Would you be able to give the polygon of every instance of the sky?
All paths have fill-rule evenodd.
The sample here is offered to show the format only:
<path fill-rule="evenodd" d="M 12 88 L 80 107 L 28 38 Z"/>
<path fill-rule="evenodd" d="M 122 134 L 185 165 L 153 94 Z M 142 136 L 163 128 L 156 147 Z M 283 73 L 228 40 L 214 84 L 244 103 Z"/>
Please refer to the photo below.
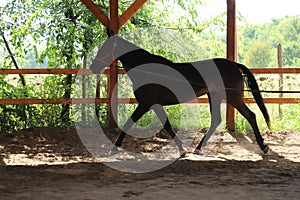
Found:
<path fill-rule="evenodd" d="M 300 0 L 243 0 L 236 0 L 236 4 L 237 8 L 246 19 L 248 22 L 256 24 L 268 22 L 273 18 L 282 18 L 288 15 L 300 15 Z M 203 16 L 213 16 L 222 12 L 226 11 L 226 0 L 204 0 L 206 3 L 205 9 L 200 11 L 203 12 Z M 0 0 L 0 6 L 2 6 L 9 0 Z"/>
<path fill-rule="evenodd" d="M 267 22 L 270 22 L 272 18 L 282 18 L 286 16 L 296 15 L 300 15 L 300 0 L 242 0 L 236 0 L 236 7 L 239 12 L 245 17 L 248 22 L 255 24 L 259 24 Z M 226 11 L 227 7 L 226 4 L 227 0 L 206 0 L 207 14 L 205 10 L 204 15 L 213 16 L 213 13 L 220 13 Z"/>

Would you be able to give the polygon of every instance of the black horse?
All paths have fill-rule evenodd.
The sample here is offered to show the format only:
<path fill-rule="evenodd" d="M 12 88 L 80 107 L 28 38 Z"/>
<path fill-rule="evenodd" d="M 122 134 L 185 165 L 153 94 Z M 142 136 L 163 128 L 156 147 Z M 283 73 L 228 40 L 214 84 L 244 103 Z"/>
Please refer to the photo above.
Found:
<path fill-rule="evenodd" d="M 211 126 L 196 149 L 200 149 L 207 141 L 221 122 L 220 105 L 223 99 L 225 100 L 239 111 L 245 117 L 252 127 L 258 144 L 263 152 L 267 153 L 269 148 L 264 142 L 257 125 L 255 114 L 245 105 L 243 98 L 244 73 L 247 84 L 251 90 L 256 102 L 262 113 L 269 128 L 270 120 L 256 81 L 252 73 L 248 68 L 241 64 L 220 58 L 190 63 L 175 63 L 163 57 L 152 54 L 115 35 L 107 39 L 104 44 L 100 47 L 96 57 L 91 67 L 92 73 L 98 73 L 115 60 L 119 60 L 129 76 L 133 84 L 135 96 L 139 104 L 129 119 L 128 119 L 115 143 L 115 150 L 120 147 L 126 133 L 143 115 L 152 108 L 163 124 L 165 129 L 171 136 L 181 151 L 183 151 L 182 142 L 174 133 L 163 106 L 176 104 L 192 100 L 201 95 L 208 94 L 211 114 Z"/>

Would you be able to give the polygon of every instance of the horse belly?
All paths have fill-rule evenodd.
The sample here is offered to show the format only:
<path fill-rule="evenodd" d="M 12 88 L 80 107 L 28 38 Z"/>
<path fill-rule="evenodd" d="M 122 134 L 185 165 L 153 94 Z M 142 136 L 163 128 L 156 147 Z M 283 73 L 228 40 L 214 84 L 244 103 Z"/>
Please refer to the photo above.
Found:
<path fill-rule="evenodd" d="M 135 96 L 139 103 L 150 105 L 158 104 L 163 105 L 171 105 L 178 104 L 194 100 L 197 97 L 207 93 L 207 89 L 200 89 L 194 90 L 193 88 L 187 89 L 189 90 L 184 90 L 184 88 L 180 88 L 174 91 L 173 90 L 163 86 L 154 84 L 150 84 L 141 87 L 136 90 L 135 91 Z"/>

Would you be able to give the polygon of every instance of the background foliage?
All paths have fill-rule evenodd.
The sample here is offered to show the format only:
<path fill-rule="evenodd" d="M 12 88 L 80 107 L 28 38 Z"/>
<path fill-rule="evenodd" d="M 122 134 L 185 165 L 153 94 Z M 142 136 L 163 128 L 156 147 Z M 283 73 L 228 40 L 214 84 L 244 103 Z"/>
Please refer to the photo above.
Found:
<path fill-rule="evenodd" d="M 0 8 L 0 35 L 8 40 L 14 56 L 21 68 L 45 67 L 50 68 L 87 68 L 98 46 L 107 38 L 106 31 L 103 27 L 79 0 L 12 0 L 4 7 Z M 127 39 L 153 53 L 161 55 L 177 62 L 192 61 L 215 57 L 226 57 L 226 9 L 214 17 L 206 20 L 200 16 L 198 10 L 205 1 L 201 0 L 188 1 L 184 0 L 171 0 L 161 1 L 149 0 L 135 16 L 125 25 L 120 34 Z M 241 21 L 243 25 L 239 26 L 239 61 L 250 67 L 277 67 L 276 48 L 278 43 L 283 44 L 283 51 L 284 67 L 300 67 L 300 33 L 300 16 L 292 16 L 281 19 L 274 19 L 269 23 L 258 25 L 248 24 L 241 16 Z M 17 76 L 9 76 L 0 75 L 0 98 L 25 98 L 24 94 L 33 98 L 62 98 L 75 97 L 74 90 L 77 79 L 83 80 L 89 84 L 93 84 L 97 81 L 97 77 L 57 76 L 24 76 L 27 84 L 24 88 Z M 75 117 L 68 105 L 0 105 L 0 132 L 10 132 L 25 128 L 51 126 L 72 126 Z M 207 105 L 197 105 L 197 109 L 190 105 L 177 105 L 167 109 L 174 127 L 198 128 L 209 125 L 209 115 Z M 4 41 L 0 39 L 0 68 L 14 68 L 10 56 L 5 48 Z M 119 76 L 119 96 L 133 96 L 130 86 L 130 81 L 124 76 Z M 124 121 L 137 105 L 119 105 L 120 124 Z M 189 118 L 185 124 L 180 122 L 181 117 L 187 115 L 196 109 L 201 110 L 201 120 Z M 151 111 L 139 122 L 138 126 L 150 126 L 156 120 Z M 106 125 L 106 105 L 100 105 L 100 122 Z M 93 0 L 107 13 L 108 9 L 108 0 Z M 106 76 L 101 79 L 101 97 L 106 97 Z M 133 1 L 121 0 L 119 6 L 122 13 Z M 185 41 L 191 41 L 184 46 L 189 48 L 182 48 L 177 40 L 180 36 Z M 239 129 L 247 129 L 247 125 L 241 125 Z M 241 124 L 246 124 L 242 120 Z M 85 94 L 80 93 L 81 97 Z"/>

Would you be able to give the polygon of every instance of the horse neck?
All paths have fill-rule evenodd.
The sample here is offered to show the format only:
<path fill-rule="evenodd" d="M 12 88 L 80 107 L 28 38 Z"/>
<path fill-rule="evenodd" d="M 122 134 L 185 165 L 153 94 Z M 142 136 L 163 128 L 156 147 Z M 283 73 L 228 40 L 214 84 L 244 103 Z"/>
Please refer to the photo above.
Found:
<path fill-rule="evenodd" d="M 120 37 L 116 35 L 111 37 L 106 41 L 106 44 L 108 49 L 112 49 L 112 56 L 113 60 L 120 60 L 124 67 L 128 61 L 133 60 L 129 58 L 128 59 L 128 54 L 137 50 L 140 49 L 139 47 L 128 41 L 123 39 Z M 116 45 L 116 47 L 112 47 L 115 45 Z"/>
<path fill-rule="evenodd" d="M 148 63 L 159 63 L 163 64 L 170 65 L 172 62 L 160 56 L 154 55 L 130 42 L 119 37 L 117 37 L 117 47 L 114 54 L 114 57 L 121 62 L 126 71 L 138 66 L 141 65 Z"/>
<path fill-rule="evenodd" d="M 115 57 L 115 58 L 119 58 L 128 53 L 139 49 L 141 48 L 137 46 L 132 43 L 117 36 L 113 36 L 117 38 L 114 38 L 114 44 L 115 42 L 117 46 L 116 47 L 115 51 L 113 53 Z"/>
<path fill-rule="evenodd" d="M 138 50 L 134 50 L 127 53 L 126 53 L 118 58 L 118 59 L 122 64 L 126 71 L 130 70 L 131 69 L 144 63 L 145 61 L 145 57 L 142 55 L 141 55 L 140 51 L 143 51 L 140 49 Z"/>

